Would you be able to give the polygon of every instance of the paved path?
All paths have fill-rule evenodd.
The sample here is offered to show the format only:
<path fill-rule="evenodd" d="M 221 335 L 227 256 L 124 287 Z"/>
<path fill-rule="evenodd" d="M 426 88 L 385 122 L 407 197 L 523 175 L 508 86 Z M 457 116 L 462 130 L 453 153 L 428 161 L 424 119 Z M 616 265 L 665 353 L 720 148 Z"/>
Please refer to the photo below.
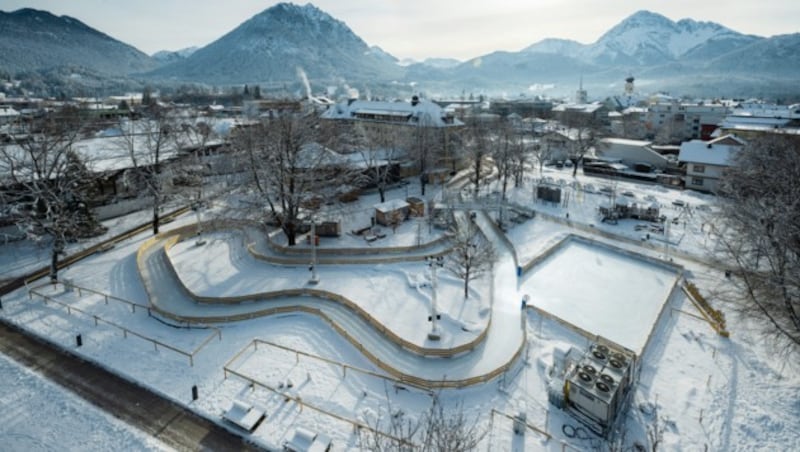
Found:
<path fill-rule="evenodd" d="M 158 395 L 147 389 L 52 345 L 36 339 L 14 327 L 0 320 L 0 352 L 22 365 L 62 386 L 115 417 L 152 436 L 168 446 L 180 451 L 255 451 L 260 449 L 245 442 L 243 438 L 173 402 Z"/>

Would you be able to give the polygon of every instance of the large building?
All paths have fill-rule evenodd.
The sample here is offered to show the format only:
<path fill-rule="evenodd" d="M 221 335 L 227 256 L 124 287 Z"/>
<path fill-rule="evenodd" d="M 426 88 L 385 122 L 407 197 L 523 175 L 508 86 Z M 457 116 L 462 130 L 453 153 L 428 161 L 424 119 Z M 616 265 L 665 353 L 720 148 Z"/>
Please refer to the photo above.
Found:
<path fill-rule="evenodd" d="M 408 162 L 401 167 L 401 177 L 419 174 L 428 180 L 441 178 L 457 169 L 459 165 L 453 150 L 453 132 L 465 124 L 436 103 L 413 96 L 410 102 L 400 101 L 371 101 L 352 99 L 329 106 L 321 115 L 322 119 L 340 122 L 343 127 L 353 127 L 357 125 L 366 132 L 374 132 L 383 134 L 392 144 L 408 152 Z"/>
<path fill-rule="evenodd" d="M 645 126 L 651 136 L 661 143 L 670 142 L 681 142 L 688 139 L 695 139 L 708 140 L 712 138 L 712 134 L 729 112 L 729 108 L 723 104 L 711 103 L 681 103 L 673 100 L 672 102 L 660 102 L 651 104 L 645 117 Z"/>
<path fill-rule="evenodd" d="M 437 104 L 414 96 L 410 102 L 398 101 L 394 102 L 380 101 L 370 101 L 353 99 L 330 106 L 326 111 L 322 113 L 322 118 L 335 120 L 358 121 L 370 123 L 430 127 L 453 127 L 463 125 L 455 116 L 445 110 Z"/>
<path fill-rule="evenodd" d="M 719 135 L 734 133 L 745 138 L 752 138 L 762 134 L 780 133 L 794 135 L 800 135 L 800 104 L 785 106 L 780 106 L 767 104 L 743 103 L 732 109 L 730 114 L 721 121 Z"/>

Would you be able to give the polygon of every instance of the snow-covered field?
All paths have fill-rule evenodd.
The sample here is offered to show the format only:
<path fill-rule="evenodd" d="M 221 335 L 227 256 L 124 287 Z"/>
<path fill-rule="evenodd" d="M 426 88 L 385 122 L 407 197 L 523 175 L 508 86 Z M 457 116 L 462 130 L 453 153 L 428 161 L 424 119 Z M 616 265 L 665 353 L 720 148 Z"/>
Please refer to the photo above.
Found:
<path fill-rule="evenodd" d="M 520 282 L 523 291 L 532 294 L 529 303 L 585 330 L 598 334 L 640 354 L 664 304 L 667 300 L 679 275 L 675 270 L 644 261 L 606 247 L 570 238 L 553 253 L 535 266 Z"/>
<path fill-rule="evenodd" d="M 30 452 L 64 450 L 98 451 L 119 450 L 131 451 L 170 450 L 157 440 L 116 419 L 77 396 L 0 354 L 0 373 L 3 383 L 3 390 L 0 396 L 0 449 L 9 452 Z"/>
<path fill-rule="evenodd" d="M 491 382 L 458 389 L 426 391 L 392 381 L 385 372 L 319 317 L 298 312 L 216 325 L 222 335 L 214 336 L 215 330 L 175 328 L 148 316 L 146 311 L 98 296 L 66 290 L 63 286 L 41 288 L 40 292 L 79 311 L 32 297 L 23 289 L 4 297 L 0 316 L 137 381 L 225 426 L 221 416 L 234 400 L 245 400 L 266 410 L 266 419 L 250 436 L 257 443 L 275 449 L 300 426 L 332 437 L 335 451 L 359 448 L 355 424 L 384 429 L 390 412 L 416 418 L 437 399 L 449 409 L 463 409 L 485 433 L 480 450 L 563 450 L 565 443 L 577 450 L 591 450 L 603 446 L 595 436 L 567 438 L 563 425 L 579 426 L 572 418 L 548 404 L 545 385 L 554 350 L 586 345 L 586 338 L 561 325 L 531 313 L 520 319 L 521 294 L 530 293 L 533 304 L 547 300 L 549 312 L 564 306 L 558 299 L 571 303 L 569 311 L 582 312 L 586 303 L 573 295 L 588 294 L 605 307 L 585 316 L 584 328 L 602 334 L 618 334 L 609 317 L 626 319 L 637 325 L 629 333 L 635 346 L 654 324 L 653 307 L 662 305 L 675 278 L 674 272 L 596 246 L 570 245 L 518 280 L 510 249 L 503 249 L 495 272 L 494 295 L 487 281 L 475 283 L 475 296 L 465 304 L 455 281 L 442 270 L 439 303 L 447 318 L 442 327 L 455 332 L 465 323 L 483 320 L 487 305 L 491 308 L 493 338 L 453 363 L 453 372 L 464 372 L 512 356 L 520 337 L 520 320 L 527 324 L 525 357 Z M 781 362 L 770 354 L 768 346 L 758 341 L 747 320 L 728 314 L 731 339 L 719 338 L 707 324 L 677 311 L 696 312 L 680 291 L 668 300 L 664 317 L 654 327 L 652 341 L 641 358 L 642 371 L 626 421 L 626 444 L 646 443 L 645 428 L 658 417 L 664 429 L 663 450 L 773 450 L 800 450 L 800 380 L 796 363 Z M 595 210 L 608 196 L 581 192 L 573 195 L 567 208 L 533 203 L 529 187 L 513 191 L 510 198 L 518 203 L 575 223 L 575 228 L 540 216 L 515 226 L 507 233 L 522 266 L 570 234 L 589 235 L 594 239 L 655 258 L 673 258 L 702 289 L 723 280 L 721 272 L 701 262 L 712 241 L 703 225 L 713 212 L 713 197 L 621 182 L 616 188 L 634 191 L 636 197 L 654 196 L 670 218 L 679 217 L 670 233 L 644 240 L 634 220 L 612 225 L 600 224 Z M 320 268 L 320 288 L 344 294 L 409 339 L 430 329 L 424 318 L 429 302 L 430 287 L 411 288 L 408 280 L 424 280 L 428 267 L 422 262 L 409 264 Z M 249 260 L 228 233 L 211 233 L 204 248 L 187 241 L 169 252 L 184 283 L 197 293 L 220 296 L 306 285 L 310 273 L 306 267 L 272 267 Z M 150 236 L 144 233 L 62 272 L 62 279 L 145 306 L 149 301 L 136 264 L 136 251 Z M 528 423 L 553 434 L 551 441 L 529 429 L 524 436 L 513 435 L 510 415 L 526 412 Z M 107 427 L 110 436 L 98 441 L 111 447 L 127 435 Z M 194 354 L 193 360 L 166 347 L 154 347 L 155 340 Z M 95 326 L 94 317 L 123 326 L 145 338 L 124 334 L 119 327 L 102 322 Z M 547 169 L 545 176 L 572 180 L 569 172 Z M 38 410 L 34 400 L 15 400 L 28 413 Z M 44 438 L 49 430 L 31 426 L 25 435 Z M 27 436 L 9 442 L 13 450 L 26 449 Z M 672 208 L 673 199 L 688 201 L 694 210 Z M 623 295 L 627 302 L 611 315 L 608 308 Z M 590 276 L 577 285 L 566 269 Z M 4 366 L 2 374 L 18 381 L 20 372 Z M 591 235 L 591 229 L 629 238 L 620 242 L 607 235 Z M 607 182 L 578 176 L 580 182 L 598 186 Z M 74 335 L 81 332 L 85 345 L 75 350 Z M 193 222 L 187 216 L 166 227 L 170 228 Z M 191 386 L 198 385 L 200 398 L 191 402 Z M 414 227 L 399 236 L 406 240 L 417 235 Z M 406 196 L 404 187 L 390 194 L 390 199 Z M 101 415 L 104 420 L 85 419 L 84 425 L 112 421 Z M 380 246 L 392 246 L 392 234 Z M 715 300 L 724 311 L 725 300 Z"/>

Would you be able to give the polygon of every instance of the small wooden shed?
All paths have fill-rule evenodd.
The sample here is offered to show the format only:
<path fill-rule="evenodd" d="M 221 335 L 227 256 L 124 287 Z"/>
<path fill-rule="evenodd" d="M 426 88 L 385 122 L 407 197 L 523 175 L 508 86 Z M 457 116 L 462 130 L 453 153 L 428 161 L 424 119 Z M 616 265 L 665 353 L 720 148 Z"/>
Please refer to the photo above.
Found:
<path fill-rule="evenodd" d="M 375 211 L 375 219 L 377 223 L 386 226 L 390 226 L 398 224 L 407 219 L 409 214 L 409 203 L 400 199 L 395 199 L 374 205 Z"/>
<path fill-rule="evenodd" d="M 424 200 L 417 197 L 409 197 L 405 199 L 409 206 L 409 215 L 412 217 L 425 217 L 425 205 Z"/>

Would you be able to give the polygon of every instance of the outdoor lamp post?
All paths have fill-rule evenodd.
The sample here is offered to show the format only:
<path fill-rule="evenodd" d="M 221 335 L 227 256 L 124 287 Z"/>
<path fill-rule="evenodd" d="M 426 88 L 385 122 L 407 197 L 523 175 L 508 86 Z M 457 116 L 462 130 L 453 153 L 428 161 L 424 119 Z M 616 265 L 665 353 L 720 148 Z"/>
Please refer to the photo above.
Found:
<path fill-rule="evenodd" d="M 432 290 L 431 308 L 429 318 L 430 323 L 431 321 L 431 330 L 428 335 L 428 338 L 435 341 L 440 339 L 440 334 L 438 326 L 438 321 L 440 317 L 437 310 L 437 267 L 443 267 L 443 256 L 429 256 L 426 258 L 431 272 Z"/>
<path fill-rule="evenodd" d="M 316 236 L 315 222 L 316 221 L 312 220 L 311 225 L 311 240 L 312 256 L 312 260 L 310 266 L 310 270 L 312 274 L 310 279 L 307 283 L 314 285 L 318 284 L 319 280 L 316 267 L 317 267 Z"/>
<path fill-rule="evenodd" d="M 196 230 L 196 246 L 203 246 L 206 242 L 202 237 L 203 230 L 202 227 L 202 214 L 201 216 L 202 203 L 199 199 L 192 203 L 191 209 L 195 212 L 197 225 Z"/>

